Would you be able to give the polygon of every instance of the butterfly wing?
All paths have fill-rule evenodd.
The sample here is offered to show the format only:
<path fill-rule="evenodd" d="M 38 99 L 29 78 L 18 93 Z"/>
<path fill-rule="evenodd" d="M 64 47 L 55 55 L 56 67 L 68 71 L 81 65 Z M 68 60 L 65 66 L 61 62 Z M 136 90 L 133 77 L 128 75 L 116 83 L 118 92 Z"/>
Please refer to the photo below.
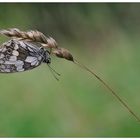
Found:
<path fill-rule="evenodd" d="M 40 52 L 40 48 L 35 46 L 34 44 L 23 41 L 13 40 L 11 40 L 3 44 L 2 45 L 0 49 L 0 72 L 3 73 L 8 73 L 19 72 L 29 70 L 34 68 L 40 65 L 42 61 L 43 58 Z"/>

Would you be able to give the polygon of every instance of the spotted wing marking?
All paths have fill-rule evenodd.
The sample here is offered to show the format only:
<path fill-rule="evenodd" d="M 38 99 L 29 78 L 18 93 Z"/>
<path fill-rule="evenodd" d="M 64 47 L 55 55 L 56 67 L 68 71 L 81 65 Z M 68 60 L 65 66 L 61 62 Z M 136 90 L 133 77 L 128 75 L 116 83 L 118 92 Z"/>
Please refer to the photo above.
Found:
<path fill-rule="evenodd" d="M 11 40 L 2 45 L 2 48 L 0 48 L 0 72 L 8 73 L 19 72 L 29 70 L 34 68 L 40 65 L 42 61 L 42 55 L 40 55 L 39 48 L 35 47 L 36 46 L 29 43 L 23 41 Z"/>

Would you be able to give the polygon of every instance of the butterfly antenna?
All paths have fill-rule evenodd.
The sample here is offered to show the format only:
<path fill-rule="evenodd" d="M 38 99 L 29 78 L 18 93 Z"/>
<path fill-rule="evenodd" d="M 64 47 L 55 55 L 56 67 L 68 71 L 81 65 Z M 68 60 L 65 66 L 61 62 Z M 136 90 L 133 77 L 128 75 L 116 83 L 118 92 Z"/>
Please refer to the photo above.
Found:
<path fill-rule="evenodd" d="M 59 78 L 56 77 L 61 75 L 53 69 L 49 64 L 47 64 L 49 68 L 50 71 L 56 80 L 59 81 Z M 55 75 L 55 74 L 57 74 Z M 56 75 L 58 75 L 56 76 Z"/>

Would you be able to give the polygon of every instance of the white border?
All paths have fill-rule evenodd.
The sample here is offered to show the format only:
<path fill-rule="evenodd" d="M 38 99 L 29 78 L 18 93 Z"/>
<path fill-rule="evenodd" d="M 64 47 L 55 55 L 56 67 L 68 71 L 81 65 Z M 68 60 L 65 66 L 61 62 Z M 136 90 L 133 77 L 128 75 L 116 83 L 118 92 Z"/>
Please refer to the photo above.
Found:
<path fill-rule="evenodd" d="M 10 2 L 18 2 L 22 3 L 29 2 L 36 2 L 34 3 L 38 2 L 36 3 L 45 2 L 57 3 L 55 2 L 60 3 L 58 2 L 63 3 L 61 2 L 68 3 L 73 3 L 73 2 L 77 3 L 78 1 L 78 3 L 85 2 L 83 3 L 92 2 L 97 2 L 95 3 L 101 2 L 105 2 L 103 3 L 110 2 L 108 3 L 116 2 L 114 3 L 118 2 L 121 3 L 119 2 L 124 3 L 125 2 L 126 3 L 131 2 L 132 3 L 136 2 L 140 2 L 140 0 L 0 0 L 0 2 L 7 2 L 5 3 Z"/>

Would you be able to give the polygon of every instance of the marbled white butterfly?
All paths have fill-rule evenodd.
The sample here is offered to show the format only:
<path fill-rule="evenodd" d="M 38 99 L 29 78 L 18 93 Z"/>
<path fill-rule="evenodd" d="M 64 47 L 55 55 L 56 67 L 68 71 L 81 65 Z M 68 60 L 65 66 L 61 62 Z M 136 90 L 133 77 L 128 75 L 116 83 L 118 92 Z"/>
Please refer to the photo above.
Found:
<path fill-rule="evenodd" d="M 11 40 L 7 42 L 3 43 L 0 49 L 0 72 L 3 73 L 11 73 L 24 71 L 32 69 L 38 66 L 43 62 L 47 63 L 48 65 L 51 61 L 50 54 L 48 50 L 42 47 L 30 42 L 25 41 L 21 41 L 14 39 Z"/>

